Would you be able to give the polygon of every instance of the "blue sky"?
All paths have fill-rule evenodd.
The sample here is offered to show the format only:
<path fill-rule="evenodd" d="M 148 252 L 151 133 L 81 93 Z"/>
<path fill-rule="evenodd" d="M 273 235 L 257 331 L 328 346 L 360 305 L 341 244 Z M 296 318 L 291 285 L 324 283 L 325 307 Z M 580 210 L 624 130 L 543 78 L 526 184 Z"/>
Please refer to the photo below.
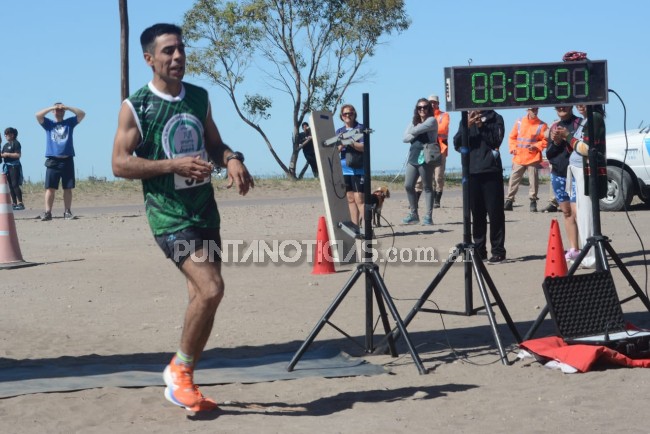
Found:
<path fill-rule="evenodd" d="M 477 65 L 557 62 L 567 50 L 586 51 L 591 59 L 608 60 L 609 87 L 621 95 L 627 108 L 627 129 L 636 128 L 640 122 L 650 123 L 650 113 L 644 105 L 649 94 L 646 28 L 650 5 L 647 1 L 627 1 L 624 8 L 602 0 L 574 4 L 556 0 L 527 5 L 503 0 L 483 1 L 450 1 L 406 0 L 406 6 L 413 23 L 409 30 L 386 41 L 366 63 L 364 71 L 373 73 L 366 82 L 355 85 L 346 93 L 345 102 L 353 103 L 361 113 L 363 92 L 370 96 L 372 172 L 401 170 L 408 146 L 402 142 L 402 135 L 417 99 L 433 93 L 443 96 L 443 68 L 447 66 L 466 66 L 469 58 Z M 87 116 L 75 131 L 76 165 L 78 177 L 85 178 L 92 175 L 112 179 L 110 159 L 120 101 L 120 77 L 119 16 L 117 0 L 64 0 L 57 2 L 41 0 L 2 3 L 3 33 L 5 40 L 0 93 L 0 129 L 12 126 L 19 130 L 25 177 L 37 182 L 44 178 L 45 135 L 33 116 L 35 112 L 57 101 L 86 110 Z M 245 153 L 249 168 L 255 176 L 281 174 L 279 168 L 259 136 L 236 116 L 223 91 L 196 77 L 186 76 L 186 80 L 208 88 L 216 122 L 226 143 Z M 192 7 L 192 0 L 131 0 L 129 4 L 130 34 L 130 87 L 132 92 L 150 80 L 151 72 L 143 61 L 138 41 L 141 30 L 156 22 L 182 23 L 183 14 Z M 291 141 L 290 101 L 282 94 L 275 94 L 272 117 L 262 125 L 284 162 L 288 163 Z M 611 132 L 623 130 L 623 106 L 611 93 L 607 110 L 607 129 Z M 508 131 L 525 109 L 501 110 Z M 252 73 L 245 84 L 252 91 L 268 87 L 260 76 Z M 553 108 L 541 108 L 539 117 L 550 123 L 556 118 Z M 447 168 L 460 168 L 460 156 L 452 150 Z M 451 112 L 451 135 L 457 131 L 460 113 Z M 502 149 L 505 166 L 511 166 L 505 145 Z M 299 165 L 305 164 L 301 155 Z"/>

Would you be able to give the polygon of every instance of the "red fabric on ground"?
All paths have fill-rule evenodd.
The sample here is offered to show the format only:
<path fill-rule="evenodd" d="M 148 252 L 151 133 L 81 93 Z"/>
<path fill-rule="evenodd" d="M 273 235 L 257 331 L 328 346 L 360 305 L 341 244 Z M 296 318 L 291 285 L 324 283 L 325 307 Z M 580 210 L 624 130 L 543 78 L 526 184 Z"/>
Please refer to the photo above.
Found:
<path fill-rule="evenodd" d="M 568 345 L 559 337 L 553 336 L 528 340 L 521 343 L 520 347 L 544 358 L 555 360 L 569 365 L 575 368 L 580 372 L 588 372 L 596 361 L 600 361 L 628 367 L 650 367 L 650 359 L 632 359 L 618 352 L 603 346 L 588 345 L 576 344 Z"/>

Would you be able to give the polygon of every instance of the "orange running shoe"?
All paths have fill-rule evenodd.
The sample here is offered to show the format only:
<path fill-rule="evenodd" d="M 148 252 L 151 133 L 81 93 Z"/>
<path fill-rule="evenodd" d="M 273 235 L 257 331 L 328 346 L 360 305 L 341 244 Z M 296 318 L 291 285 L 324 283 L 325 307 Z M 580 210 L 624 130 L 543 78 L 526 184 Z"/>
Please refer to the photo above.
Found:
<path fill-rule="evenodd" d="M 178 406 L 189 408 L 198 405 L 204 398 L 193 383 L 193 367 L 183 363 L 176 364 L 176 356 L 173 356 L 171 363 L 164 369 L 163 378 L 167 386 L 164 393 L 167 400 Z"/>
<path fill-rule="evenodd" d="M 201 397 L 200 401 L 195 405 L 191 407 L 186 407 L 187 410 L 195 412 L 208 411 L 212 411 L 218 409 L 218 404 L 213 400 L 204 396 L 199 390 L 198 386 L 195 385 L 195 389 Z"/>

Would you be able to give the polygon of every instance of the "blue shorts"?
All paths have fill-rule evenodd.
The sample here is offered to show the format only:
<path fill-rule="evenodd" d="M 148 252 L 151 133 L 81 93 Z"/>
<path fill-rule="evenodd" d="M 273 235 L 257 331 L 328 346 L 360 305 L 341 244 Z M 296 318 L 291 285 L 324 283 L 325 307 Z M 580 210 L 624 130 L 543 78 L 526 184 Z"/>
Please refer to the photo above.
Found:
<path fill-rule="evenodd" d="M 204 260 L 221 262 L 221 241 L 219 229 L 213 228 L 198 228 L 190 227 L 174 233 L 155 236 L 155 240 L 165 254 L 165 256 L 173 261 L 179 269 L 188 258 L 197 251 L 203 249 L 203 255 L 208 255 L 207 257 L 201 256 L 200 260 Z"/>
<path fill-rule="evenodd" d="M 572 203 L 576 203 L 576 191 L 575 182 L 572 182 L 571 194 L 566 192 L 566 188 L 567 178 L 556 175 L 551 172 L 551 183 L 552 187 L 556 200 L 560 203 L 569 201 Z"/>

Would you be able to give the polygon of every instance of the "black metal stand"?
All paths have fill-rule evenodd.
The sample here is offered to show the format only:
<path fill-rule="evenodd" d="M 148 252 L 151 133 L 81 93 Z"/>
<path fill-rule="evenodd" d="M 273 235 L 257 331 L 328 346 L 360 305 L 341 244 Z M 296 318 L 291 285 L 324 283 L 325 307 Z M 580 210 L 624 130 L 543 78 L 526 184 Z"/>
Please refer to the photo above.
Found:
<path fill-rule="evenodd" d="M 304 353 L 314 340 L 323 327 L 328 324 L 347 337 L 352 339 L 348 334 L 329 321 L 331 317 L 350 290 L 361 276 L 365 275 L 366 315 L 365 351 L 371 354 L 375 349 L 373 338 L 373 296 L 377 303 L 381 320 L 383 325 L 391 355 L 396 358 L 397 354 L 384 302 L 387 305 L 399 331 L 403 336 L 409 351 L 421 375 L 427 372 L 408 334 L 406 327 L 399 314 L 376 265 L 372 260 L 372 209 L 370 176 L 367 176 L 364 183 L 364 229 L 363 246 L 364 256 L 363 261 L 356 269 L 294 356 L 286 369 L 291 372 Z M 368 94 L 363 93 L 364 127 L 364 173 L 370 174 L 370 135 Z"/>
<path fill-rule="evenodd" d="M 521 338 L 498 291 L 491 278 L 482 260 L 476 252 L 474 244 L 472 243 L 469 189 L 469 157 L 468 136 L 468 112 L 462 112 L 462 122 L 463 128 L 461 132 L 463 144 L 461 148 L 463 207 L 463 242 L 456 245 L 454 250 L 445 262 L 441 269 L 426 289 L 404 320 L 406 327 L 420 310 L 424 312 L 472 316 L 485 308 L 496 344 L 503 364 L 509 364 L 497 327 L 495 316 L 486 286 L 490 291 L 508 326 L 518 343 L 521 342 Z M 453 265 L 458 262 L 458 258 L 462 258 L 464 266 L 465 298 L 465 310 L 461 312 L 423 308 L 424 304 L 443 279 L 446 274 Z M 473 308 L 472 272 L 477 282 L 483 302 L 483 306 Z M 392 337 L 396 340 L 399 336 L 400 330 L 393 330 Z"/>
<path fill-rule="evenodd" d="M 650 301 L 636 282 L 611 245 L 609 239 L 601 234 L 601 226 L 598 187 L 598 162 L 597 155 L 600 150 L 590 144 L 588 156 L 590 170 L 589 175 L 589 194 L 591 201 L 594 232 L 593 236 L 588 238 L 586 244 L 568 271 L 567 275 L 572 276 L 578 268 L 589 251 L 595 248 L 595 265 L 597 271 L 603 271 L 611 273 L 605 252 L 609 253 L 611 258 L 637 294 L 620 301 L 621 304 L 638 297 L 650 312 Z M 530 339 L 541 325 L 549 312 L 549 307 L 546 305 L 524 337 L 524 341 Z M 595 133 L 593 122 L 593 108 L 590 104 L 587 108 L 587 125 L 590 141 L 594 143 Z"/>

